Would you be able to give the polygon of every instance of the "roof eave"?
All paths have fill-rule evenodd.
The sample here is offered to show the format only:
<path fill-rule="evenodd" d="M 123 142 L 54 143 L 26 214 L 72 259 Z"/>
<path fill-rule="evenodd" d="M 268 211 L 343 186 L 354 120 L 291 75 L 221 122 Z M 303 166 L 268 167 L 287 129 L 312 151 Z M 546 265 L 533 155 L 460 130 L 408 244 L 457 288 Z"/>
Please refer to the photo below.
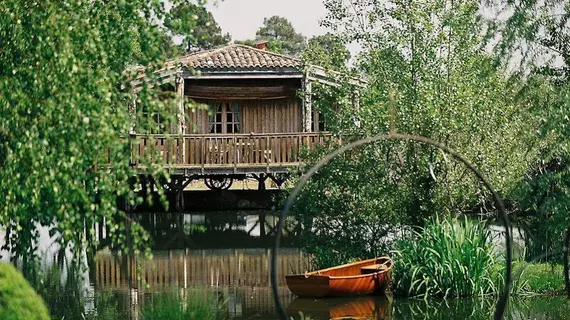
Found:
<path fill-rule="evenodd" d="M 303 74 L 300 69 L 293 67 L 287 67 L 283 68 L 238 68 L 234 69 L 230 68 L 224 68 L 212 69 L 208 68 L 193 70 L 186 68 L 182 71 L 181 76 L 186 79 L 239 79 L 272 78 L 302 78 Z"/>

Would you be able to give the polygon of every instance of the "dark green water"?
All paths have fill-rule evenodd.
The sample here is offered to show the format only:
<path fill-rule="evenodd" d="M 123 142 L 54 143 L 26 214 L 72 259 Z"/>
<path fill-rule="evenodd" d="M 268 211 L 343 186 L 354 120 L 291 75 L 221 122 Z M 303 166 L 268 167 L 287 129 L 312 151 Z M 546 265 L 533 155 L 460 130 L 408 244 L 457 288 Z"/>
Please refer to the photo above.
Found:
<path fill-rule="evenodd" d="M 107 251 L 98 253 L 95 265 L 83 274 L 85 280 L 77 282 L 68 268 L 53 265 L 53 254 L 47 249 L 42 292 L 54 319 L 90 319 L 107 320 L 111 319 L 142 320 L 141 311 L 156 303 L 163 295 L 180 296 L 206 293 L 215 298 L 209 307 L 220 309 L 230 319 L 277 319 L 275 306 L 270 292 L 269 271 L 269 248 L 273 241 L 271 234 L 277 218 L 265 215 L 262 222 L 258 215 L 223 215 L 187 215 L 175 222 L 183 221 L 185 233 L 191 235 L 187 239 L 174 231 L 173 223 L 154 218 L 147 220 L 155 222 L 153 233 L 155 246 L 172 250 L 155 250 L 153 259 L 149 261 L 143 259 L 137 260 Z M 284 274 L 302 272 L 310 269 L 307 257 L 296 248 L 283 248 L 278 258 L 279 293 L 283 305 L 291 317 L 298 320 L 301 313 L 313 320 L 340 319 L 492 319 L 494 299 L 433 300 L 399 300 L 387 296 L 326 299 L 305 299 L 292 297 L 284 282 Z M 507 319 L 570 319 L 570 301 L 562 297 L 536 296 L 512 300 L 509 306 Z M 43 237 L 44 248 L 53 248 L 48 237 Z M 156 226 L 160 223 L 169 227 L 162 230 Z M 290 238 L 289 244 L 294 246 L 294 240 Z"/>

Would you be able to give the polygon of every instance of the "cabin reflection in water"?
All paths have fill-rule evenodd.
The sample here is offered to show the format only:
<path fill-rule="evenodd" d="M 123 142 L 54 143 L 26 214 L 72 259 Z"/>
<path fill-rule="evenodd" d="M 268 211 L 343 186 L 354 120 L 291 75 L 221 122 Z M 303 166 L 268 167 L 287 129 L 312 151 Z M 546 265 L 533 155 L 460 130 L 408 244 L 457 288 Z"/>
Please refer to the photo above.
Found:
<path fill-rule="evenodd" d="M 198 291 L 209 292 L 218 296 L 220 301 L 224 301 L 229 315 L 233 318 L 244 318 L 259 317 L 266 319 L 273 317 L 276 313 L 271 294 L 269 275 L 270 258 L 269 249 L 232 249 L 218 250 L 173 251 L 155 252 L 152 260 L 138 259 L 102 253 L 98 254 L 92 276 L 94 281 L 95 291 L 112 291 L 122 295 L 124 303 L 130 305 L 130 319 L 136 319 L 146 303 L 151 303 L 156 294 L 173 292 L 186 293 Z M 293 297 L 285 286 L 284 275 L 292 271 L 308 270 L 308 259 L 299 249 L 282 249 L 278 258 L 280 286 L 279 290 L 282 301 L 286 307 Z"/>
<path fill-rule="evenodd" d="M 217 287 L 237 287 L 244 286 L 251 287 L 255 286 L 270 287 L 269 277 L 270 259 L 269 249 L 224 249 L 220 250 L 205 250 L 187 251 L 155 252 L 152 260 L 138 259 L 107 254 L 98 254 L 95 272 L 95 284 L 97 288 L 139 288 L 148 287 L 155 289 L 171 286 L 184 288 L 200 286 Z M 286 273 L 295 272 L 303 272 L 309 269 L 309 260 L 299 249 L 284 249 L 279 252 L 278 263 L 278 271 L 279 285 L 285 285 L 284 277 Z M 136 266 L 140 263 L 140 269 Z"/>
<path fill-rule="evenodd" d="M 124 319 L 139 320 L 142 309 L 154 303 L 159 295 L 175 294 L 185 298 L 194 294 L 210 294 L 218 298 L 221 308 L 233 319 L 278 319 L 272 296 L 269 276 L 270 264 L 270 247 L 273 243 L 275 228 L 279 218 L 269 212 L 243 212 L 238 214 L 225 212 L 210 212 L 189 214 L 141 214 L 137 219 L 149 229 L 155 246 L 166 250 L 154 250 L 152 260 L 130 257 L 106 251 L 99 252 L 90 273 L 90 278 L 96 292 L 113 292 L 117 297 L 120 310 L 124 311 Z M 305 272 L 311 270 L 309 257 L 296 248 L 282 248 L 277 259 L 278 265 L 279 293 L 283 306 L 297 319 L 300 311 L 311 316 L 313 320 L 329 319 L 329 315 L 361 313 L 365 319 L 378 319 L 367 317 L 372 312 L 381 315 L 388 314 L 382 300 L 357 299 L 353 301 L 341 300 L 332 300 L 327 304 L 317 301 L 313 304 L 295 299 L 285 284 L 285 275 Z M 291 230 L 284 238 L 284 244 L 294 244 L 295 233 Z M 99 236 L 104 239 L 107 231 L 103 229 Z M 226 249 L 230 245 L 238 248 Z M 167 249 L 184 248 L 179 250 Z"/>
<path fill-rule="evenodd" d="M 119 295 L 131 319 L 138 319 L 145 304 L 152 303 L 157 294 L 177 292 L 182 295 L 190 295 L 197 292 L 213 294 L 218 297 L 230 317 L 234 319 L 277 319 L 276 312 L 272 297 L 269 277 L 270 253 L 268 249 L 236 249 L 218 250 L 172 251 L 154 252 L 153 260 L 137 259 L 99 252 L 92 277 L 96 291 L 113 291 Z M 291 316 L 298 316 L 300 311 L 316 320 L 340 317 L 357 317 L 361 316 L 365 319 L 383 319 L 391 313 L 390 304 L 386 297 L 361 297 L 354 299 L 345 298 L 321 300 L 294 298 L 285 285 L 284 276 L 288 273 L 303 272 L 310 269 L 308 257 L 297 249 L 282 249 L 278 258 L 278 266 L 279 292 L 282 303 Z"/>

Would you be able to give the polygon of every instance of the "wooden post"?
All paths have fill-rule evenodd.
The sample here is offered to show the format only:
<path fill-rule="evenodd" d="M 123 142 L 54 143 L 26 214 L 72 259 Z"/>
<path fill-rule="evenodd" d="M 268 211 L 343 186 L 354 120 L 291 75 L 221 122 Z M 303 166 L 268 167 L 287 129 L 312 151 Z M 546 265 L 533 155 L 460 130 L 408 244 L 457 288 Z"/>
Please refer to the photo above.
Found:
<path fill-rule="evenodd" d="M 266 217 L 265 213 L 260 213 L 259 218 L 260 231 L 260 235 L 261 237 L 265 237 L 266 236 L 265 223 Z"/>
<path fill-rule="evenodd" d="M 355 88 L 352 93 L 352 100 L 353 110 L 355 113 L 359 112 L 360 106 L 360 93 L 358 89 L 359 88 Z"/>
<path fill-rule="evenodd" d="M 355 127 L 359 128 L 362 126 L 358 117 L 358 113 L 360 108 L 360 92 L 358 88 L 355 88 L 352 94 L 352 102 L 354 114 L 354 119 L 353 119 Z"/>
<path fill-rule="evenodd" d="M 182 152 L 177 153 L 182 156 L 182 164 L 186 163 L 186 142 L 183 136 L 186 132 L 186 128 L 187 128 L 186 124 L 185 107 L 185 80 L 181 75 L 177 75 L 176 81 L 177 91 L 178 97 L 179 95 L 178 116 L 179 124 L 178 129 L 178 133 L 181 135 L 182 143 L 179 144 L 179 147 L 182 148 Z"/>
<path fill-rule="evenodd" d="M 303 132 L 311 132 L 312 130 L 311 126 L 312 122 L 312 84 L 309 78 L 309 70 L 307 70 L 303 78 Z"/>

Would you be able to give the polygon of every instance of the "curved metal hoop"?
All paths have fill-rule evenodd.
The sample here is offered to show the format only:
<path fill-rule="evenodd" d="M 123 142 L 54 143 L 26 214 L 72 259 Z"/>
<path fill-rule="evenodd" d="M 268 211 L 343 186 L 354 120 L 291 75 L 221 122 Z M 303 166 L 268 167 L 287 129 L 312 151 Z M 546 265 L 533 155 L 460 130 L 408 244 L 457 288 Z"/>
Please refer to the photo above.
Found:
<path fill-rule="evenodd" d="M 564 237 L 564 284 L 566 287 L 566 294 L 569 300 L 570 298 L 570 268 L 568 265 L 568 247 L 570 244 L 570 228 L 569 226 L 567 230 L 566 228 L 566 237 Z"/>
<path fill-rule="evenodd" d="M 505 229 L 506 263 L 505 285 L 497 303 L 494 315 L 494 319 L 499 320 L 503 318 L 508 301 L 512 279 L 512 243 L 509 220 L 506 214 L 503 202 L 499 195 L 490 184 L 487 178 L 472 164 L 460 154 L 444 144 L 428 138 L 421 136 L 394 133 L 390 133 L 385 135 L 379 135 L 352 142 L 335 150 L 322 159 L 305 174 L 301 178 L 289 196 L 281 212 L 277 228 L 276 237 L 272 250 L 270 276 L 273 297 L 277 312 L 281 320 L 287 320 L 288 318 L 279 298 L 277 284 L 277 255 L 280 244 L 280 240 L 284 225 L 285 219 L 298 195 L 309 180 L 318 170 L 330 162 L 332 159 L 341 154 L 356 147 L 379 141 L 396 140 L 401 140 L 412 141 L 430 145 L 439 149 L 451 155 L 456 159 L 466 165 L 479 179 L 492 194 L 495 201 L 498 207 Z"/>

